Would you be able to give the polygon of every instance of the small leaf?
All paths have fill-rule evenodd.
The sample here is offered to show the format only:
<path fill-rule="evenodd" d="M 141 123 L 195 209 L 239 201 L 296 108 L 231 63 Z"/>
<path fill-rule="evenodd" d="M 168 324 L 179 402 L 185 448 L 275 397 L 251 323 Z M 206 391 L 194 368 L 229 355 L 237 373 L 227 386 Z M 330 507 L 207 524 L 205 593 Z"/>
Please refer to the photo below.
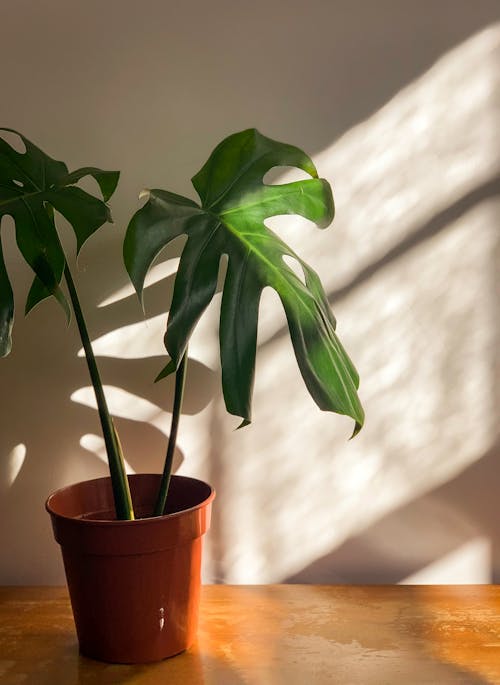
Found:
<path fill-rule="evenodd" d="M 14 221 L 18 248 L 35 275 L 26 303 L 26 312 L 51 295 L 60 303 L 69 319 L 69 306 L 60 286 L 66 261 L 54 221 L 53 208 L 57 209 L 72 225 L 77 241 L 77 253 L 83 244 L 100 226 L 112 219 L 106 202 L 115 190 L 119 176 L 118 172 L 110 172 L 91 167 L 85 167 L 69 174 L 66 164 L 51 158 L 26 138 L 12 129 L 1 129 L 20 136 L 27 150 L 21 154 L 0 137 L 0 223 L 3 215 L 11 215 Z M 5 354 L 10 348 L 10 329 L 12 325 L 10 294 L 6 273 L 4 268 L 0 306 L 1 348 Z M 90 175 L 98 182 L 104 201 L 73 185 L 82 178 Z"/>

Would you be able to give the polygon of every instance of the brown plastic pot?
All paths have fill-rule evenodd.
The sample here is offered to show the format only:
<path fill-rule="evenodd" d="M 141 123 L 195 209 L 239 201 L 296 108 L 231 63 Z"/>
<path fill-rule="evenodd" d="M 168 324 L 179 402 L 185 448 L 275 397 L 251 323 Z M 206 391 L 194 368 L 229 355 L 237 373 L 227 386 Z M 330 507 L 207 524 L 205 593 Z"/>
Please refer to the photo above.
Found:
<path fill-rule="evenodd" d="M 81 653 L 92 658 L 115 663 L 143 663 L 161 660 L 184 651 L 192 644 L 196 636 L 201 578 L 202 537 L 209 527 L 211 507 L 215 492 L 208 484 L 192 478 L 172 476 L 166 515 L 129 521 L 114 521 L 113 502 L 110 478 L 104 478 L 83 482 L 58 490 L 47 499 L 46 508 L 51 517 L 55 538 L 61 548 Z M 159 474 L 136 474 L 128 477 L 136 516 L 149 516 L 161 481 Z"/>

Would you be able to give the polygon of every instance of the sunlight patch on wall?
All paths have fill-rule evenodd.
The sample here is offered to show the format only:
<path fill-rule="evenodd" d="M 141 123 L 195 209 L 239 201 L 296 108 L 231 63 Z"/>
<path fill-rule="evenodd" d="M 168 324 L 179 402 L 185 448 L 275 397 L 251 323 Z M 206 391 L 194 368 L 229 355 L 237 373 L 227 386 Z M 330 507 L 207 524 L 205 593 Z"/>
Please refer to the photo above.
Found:
<path fill-rule="evenodd" d="M 144 287 L 146 288 L 176 273 L 180 259 L 178 258 L 169 258 L 169 259 L 153 266 L 149 271 L 145 280 Z M 102 308 L 115 303 L 132 296 L 136 296 L 136 291 L 132 284 L 128 284 L 100 302 L 97 306 Z"/>
<path fill-rule="evenodd" d="M 499 172 L 500 129 L 498 125 L 500 78 L 500 23 L 474 36 L 445 55 L 423 76 L 403 89 L 368 120 L 354 127 L 314 159 L 320 175 L 332 183 L 336 207 L 336 217 L 331 228 L 311 235 L 311 225 L 298 218 L 280 217 L 270 220 L 285 238 L 312 262 L 317 270 L 336 288 L 350 281 L 359 271 L 384 255 L 404 237 Z M 341 238 L 343 233 L 349 236 L 349 240 Z"/>
<path fill-rule="evenodd" d="M 163 343 L 166 319 L 164 314 L 118 328 L 92 341 L 95 356 L 107 356 L 122 359 L 135 359 L 144 358 L 154 355 L 162 356 L 167 354 Z M 84 357 L 84 351 L 82 347 L 78 353 L 78 357 Z"/>
<path fill-rule="evenodd" d="M 26 457 L 27 449 L 25 444 L 21 443 L 13 448 L 6 458 L 2 470 L 3 474 L 1 480 L 2 485 L 7 489 L 13 485 L 19 475 L 24 463 Z"/>
<path fill-rule="evenodd" d="M 462 546 L 404 579 L 403 584 L 446 584 L 452 582 L 456 584 L 488 584 L 492 582 L 491 567 L 492 558 L 490 541 L 484 537 L 479 537 L 466 543 Z"/>
<path fill-rule="evenodd" d="M 103 438 L 94 434 L 84 434 L 80 440 L 80 445 L 86 450 L 94 454 L 103 462 L 108 465 L 107 453 Z M 125 468 L 127 474 L 133 474 L 136 472 L 129 463 L 124 459 Z"/>
<path fill-rule="evenodd" d="M 149 401 L 120 388 L 113 386 L 104 386 L 104 390 L 110 411 L 115 416 L 132 419 L 136 421 L 142 421 L 147 422 L 164 432 L 169 423 L 169 415 L 156 405 Z M 72 401 L 85 406 L 97 409 L 93 387 L 83 387 L 72 393 L 71 398 Z"/>
<path fill-rule="evenodd" d="M 117 328 L 93 340 L 92 347 L 96 356 L 111 357 L 119 359 L 142 359 L 154 356 L 165 357 L 165 364 L 168 357 L 163 341 L 167 322 L 168 312 Z M 214 351 L 218 353 L 218 348 L 214 346 L 214 319 L 207 313 L 201 319 L 190 341 L 189 348 L 189 356 L 209 368 L 218 368 L 218 358 L 214 356 Z M 81 359 L 85 356 L 83 348 L 79 348 L 78 355 Z M 220 306 L 220 296 L 216 295 L 213 301 Z"/>

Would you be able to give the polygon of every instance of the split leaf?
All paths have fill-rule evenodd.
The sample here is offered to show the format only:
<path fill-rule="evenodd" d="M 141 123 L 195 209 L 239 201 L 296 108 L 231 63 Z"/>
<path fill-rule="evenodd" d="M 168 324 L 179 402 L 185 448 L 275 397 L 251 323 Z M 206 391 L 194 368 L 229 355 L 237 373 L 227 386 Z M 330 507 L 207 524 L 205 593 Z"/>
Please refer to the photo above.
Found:
<path fill-rule="evenodd" d="M 328 181 L 318 178 L 316 168 L 310 158 L 298 148 L 269 139 L 253 128 L 230 136 L 217 146 L 204 166 L 193 178 L 193 184 L 201 200 L 201 206 L 187 198 L 162 190 L 148 190 L 148 201 L 133 217 L 128 227 L 124 245 L 125 264 L 141 301 L 146 274 L 160 251 L 178 236 L 187 235 L 177 271 L 165 338 L 165 344 L 171 360 L 159 377 L 163 377 L 178 367 L 195 326 L 216 292 L 221 258 L 227 254 L 228 262 L 223 289 L 220 320 L 220 344 L 223 392 L 227 410 L 243 419 L 242 425 L 250 422 L 255 365 L 259 304 L 262 290 L 269 286 L 278 293 L 285 311 L 291 338 L 299 368 L 310 394 L 321 409 L 348 415 L 355 420 L 355 433 L 362 427 L 364 415 L 357 393 L 359 381 L 356 371 L 335 333 L 335 321 L 318 275 L 263 222 L 267 217 L 296 213 L 324 228 L 332 222 L 334 211 L 332 193 Z M 267 185 L 262 182 L 266 173 L 275 166 L 295 166 L 306 172 L 311 178 L 281 185 Z M 304 276 L 303 282 L 286 263 L 284 257 L 292 257 L 301 265 Z"/>

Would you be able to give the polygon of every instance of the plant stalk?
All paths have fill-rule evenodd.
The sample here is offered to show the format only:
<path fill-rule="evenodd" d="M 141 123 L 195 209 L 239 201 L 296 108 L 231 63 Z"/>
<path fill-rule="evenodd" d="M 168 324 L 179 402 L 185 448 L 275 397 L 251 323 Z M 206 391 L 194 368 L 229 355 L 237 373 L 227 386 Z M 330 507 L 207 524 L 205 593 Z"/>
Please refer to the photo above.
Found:
<path fill-rule="evenodd" d="M 176 443 L 184 392 L 187 364 L 187 349 L 186 349 L 175 375 L 175 385 L 173 409 L 171 425 L 164 467 L 157 499 L 152 516 L 159 516 L 163 515 L 165 509 L 171 477 L 172 466 Z"/>
<path fill-rule="evenodd" d="M 120 442 L 111 416 L 108 407 L 85 321 L 77 293 L 69 267 L 66 262 L 64 273 L 76 320 L 84 350 L 88 368 L 95 394 L 101 426 L 107 452 L 114 500 L 117 519 L 122 520 L 134 520 L 134 512 Z"/>

